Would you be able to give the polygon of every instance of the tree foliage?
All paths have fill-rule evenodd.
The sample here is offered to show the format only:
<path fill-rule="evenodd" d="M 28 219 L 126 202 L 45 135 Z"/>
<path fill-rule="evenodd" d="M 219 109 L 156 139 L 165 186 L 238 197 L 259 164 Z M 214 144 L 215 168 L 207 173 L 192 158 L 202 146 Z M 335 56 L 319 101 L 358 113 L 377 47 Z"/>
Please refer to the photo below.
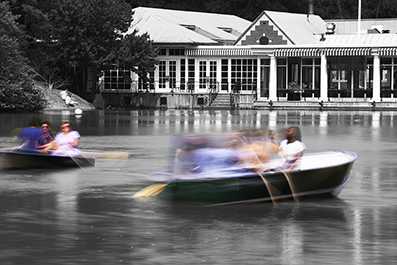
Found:
<path fill-rule="evenodd" d="M 138 74 L 142 78 L 146 78 L 148 73 L 154 70 L 154 68 L 157 63 L 157 49 L 153 47 L 153 41 L 150 40 L 150 36 L 146 33 L 139 35 L 136 30 L 130 34 L 126 35 L 122 40 L 120 49 L 117 52 L 116 56 L 119 67 L 125 69 L 130 69 Z"/>
<path fill-rule="evenodd" d="M 21 30 L 16 22 L 17 16 L 12 15 L 9 5 L 5 2 L 1 0 L 0 5 L 0 90 L 0 111 L 27 111 L 43 109 L 46 103 L 45 97 L 41 92 L 33 86 L 32 73 L 31 68 L 28 64 L 26 59 L 21 50 L 20 45 L 20 37 L 24 35 L 23 31 Z"/>
<path fill-rule="evenodd" d="M 132 8 L 123 0 L 58 0 L 48 1 L 26 0 L 20 9 L 24 18 L 22 22 L 28 32 L 29 42 L 27 53 L 32 64 L 40 75 L 50 77 L 55 71 L 57 75 L 61 74 L 69 81 L 64 84 L 71 83 L 69 89 L 82 95 L 85 91 L 86 69 L 90 68 L 98 71 L 107 68 L 118 61 L 118 51 L 124 44 L 125 40 L 124 35 L 131 25 L 132 19 Z M 138 49 L 153 49 L 150 42 L 146 45 L 141 43 L 142 39 L 134 35 L 140 45 L 134 46 Z M 146 64 L 143 60 L 138 62 L 135 57 L 135 63 L 140 64 L 142 69 L 149 68 L 153 66 L 142 66 Z M 151 53 L 151 51 L 138 51 L 142 53 Z M 126 60 L 123 59 L 125 65 Z"/>

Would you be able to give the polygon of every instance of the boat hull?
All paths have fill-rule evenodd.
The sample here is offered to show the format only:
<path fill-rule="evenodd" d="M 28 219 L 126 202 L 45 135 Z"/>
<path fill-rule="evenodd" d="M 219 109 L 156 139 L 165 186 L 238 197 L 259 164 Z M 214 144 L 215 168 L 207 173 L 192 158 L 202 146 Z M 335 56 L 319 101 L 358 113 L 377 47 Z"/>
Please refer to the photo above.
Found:
<path fill-rule="evenodd" d="M 259 174 L 253 172 L 249 173 L 245 173 L 240 177 L 223 178 L 193 179 L 184 180 L 182 179 L 176 179 L 169 182 L 164 191 L 159 194 L 159 197 L 171 200 L 192 202 L 204 205 L 210 205 L 249 202 L 270 201 L 275 202 L 289 200 L 302 200 L 308 198 L 325 196 L 333 194 L 337 196 L 350 177 L 352 167 L 356 157 L 353 152 L 351 161 L 344 163 L 327 167 L 315 168 L 297 171 L 281 172 L 271 172 Z"/>
<path fill-rule="evenodd" d="M 20 152 L 10 151 L 0 151 L 0 169 L 19 169 L 42 168 L 61 168 L 84 167 L 91 167 L 95 165 L 95 159 L 80 156 L 76 157 L 60 156 L 53 156 L 45 154 L 37 153 Z"/>

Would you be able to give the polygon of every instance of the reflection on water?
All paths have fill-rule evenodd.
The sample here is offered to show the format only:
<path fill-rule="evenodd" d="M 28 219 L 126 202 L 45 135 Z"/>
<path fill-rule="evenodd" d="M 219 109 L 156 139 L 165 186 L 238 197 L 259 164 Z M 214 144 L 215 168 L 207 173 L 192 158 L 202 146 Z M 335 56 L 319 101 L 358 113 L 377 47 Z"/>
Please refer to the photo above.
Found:
<path fill-rule="evenodd" d="M 67 119 L 82 136 L 81 148 L 85 150 L 128 152 L 128 161 L 102 160 L 93 168 L 58 170 L 34 170 L 0 171 L 0 217 L 1 227 L 0 256 L 1 264 L 100 264 L 130 263 L 145 264 L 185 264 L 187 259 L 192 264 L 255 264 L 259 263 L 280 264 L 391 264 L 397 262 L 397 224 L 395 220 L 397 212 L 396 147 L 395 112 L 250 111 L 236 111 L 147 110 L 143 111 L 90 111 L 78 116 L 68 111 L 51 111 L 32 114 L 0 114 L 0 121 L 4 125 L 0 129 L 0 143 L 3 148 L 17 144 L 10 136 L 13 129 L 26 126 L 33 115 L 39 115 L 44 120 L 51 120 L 55 129 Z M 157 199 L 132 200 L 132 193 L 149 184 L 149 175 L 155 171 L 164 171 L 167 167 L 167 154 L 171 145 L 171 136 L 190 133 L 225 134 L 238 130 L 259 128 L 279 130 L 293 125 L 301 128 L 307 152 L 313 152 L 342 149 L 353 151 L 359 156 L 353 167 L 352 178 L 337 198 L 273 204 L 268 203 L 206 207 Z"/>

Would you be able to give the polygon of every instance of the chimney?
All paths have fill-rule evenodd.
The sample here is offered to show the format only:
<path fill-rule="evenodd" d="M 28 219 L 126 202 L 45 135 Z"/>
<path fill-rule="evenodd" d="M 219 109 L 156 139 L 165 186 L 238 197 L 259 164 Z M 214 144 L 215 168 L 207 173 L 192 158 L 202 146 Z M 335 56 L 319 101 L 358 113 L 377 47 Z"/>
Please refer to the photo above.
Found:
<path fill-rule="evenodd" d="M 308 9 L 307 18 L 309 21 L 309 17 L 312 15 L 314 15 L 314 0 L 307 0 L 308 4 Z"/>
<path fill-rule="evenodd" d="M 314 14 L 314 0 L 308 0 L 308 5 L 309 3 L 308 10 L 308 14 L 309 16 Z"/>

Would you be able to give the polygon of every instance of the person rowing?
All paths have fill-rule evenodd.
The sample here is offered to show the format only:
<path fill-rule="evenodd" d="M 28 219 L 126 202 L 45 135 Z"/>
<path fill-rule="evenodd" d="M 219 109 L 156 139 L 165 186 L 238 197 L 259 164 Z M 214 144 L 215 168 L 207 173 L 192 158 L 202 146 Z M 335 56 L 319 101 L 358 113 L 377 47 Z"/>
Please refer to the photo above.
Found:
<path fill-rule="evenodd" d="M 36 116 L 34 116 L 31 120 L 28 127 L 21 130 L 16 134 L 14 138 L 17 139 L 25 139 L 24 143 L 19 147 L 21 148 L 14 150 L 16 151 L 31 152 L 37 152 L 38 150 L 39 143 L 39 139 L 43 138 L 44 136 L 43 132 L 37 127 L 41 125 L 41 121 L 40 117 Z"/>

